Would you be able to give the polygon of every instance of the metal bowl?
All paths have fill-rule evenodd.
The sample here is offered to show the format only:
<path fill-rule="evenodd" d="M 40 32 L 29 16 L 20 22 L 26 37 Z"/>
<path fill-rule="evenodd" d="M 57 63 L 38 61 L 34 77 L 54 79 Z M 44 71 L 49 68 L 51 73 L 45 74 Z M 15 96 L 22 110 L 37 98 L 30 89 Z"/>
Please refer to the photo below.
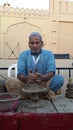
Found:
<path fill-rule="evenodd" d="M 0 93 L 0 112 L 4 112 L 15 111 L 17 109 L 18 105 L 18 100 L 20 96 L 16 93 Z"/>

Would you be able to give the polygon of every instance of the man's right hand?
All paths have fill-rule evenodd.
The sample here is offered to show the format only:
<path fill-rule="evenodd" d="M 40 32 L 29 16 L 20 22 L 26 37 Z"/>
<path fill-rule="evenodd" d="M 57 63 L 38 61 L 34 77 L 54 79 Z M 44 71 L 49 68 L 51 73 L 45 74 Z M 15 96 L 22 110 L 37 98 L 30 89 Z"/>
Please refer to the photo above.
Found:
<path fill-rule="evenodd" d="M 40 73 L 36 72 L 32 73 L 32 71 L 30 71 L 28 75 L 28 82 L 35 82 L 40 83 L 41 81 L 40 76 L 42 75 Z"/>

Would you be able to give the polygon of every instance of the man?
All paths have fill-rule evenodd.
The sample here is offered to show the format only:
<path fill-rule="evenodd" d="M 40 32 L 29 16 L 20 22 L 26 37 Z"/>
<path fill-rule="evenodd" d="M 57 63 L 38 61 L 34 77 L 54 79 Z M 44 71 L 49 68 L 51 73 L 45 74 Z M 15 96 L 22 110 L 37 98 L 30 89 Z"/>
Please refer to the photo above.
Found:
<path fill-rule="evenodd" d="M 28 44 L 30 49 L 22 52 L 21 53 L 19 56 L 18 63 L 18 70 L 17 77 L 22 84 L 21 87 L 22 85 L 21 89 L 24 85 L 25 84 L 35 82 L 39 83 L 40 85 L 43 81 L 46 84 L 49 80 L 48 88 L 51 90 L 56 93 L 58 89 L 60 89 L 64 83 L 64 78 L 60 75 L 55 75 L 56 71 L 55 61 L 53 53 L 50 51 L 42 49 L 42 48 L 44 45 L 44 43 L 43 43 L 41 34 L 37 32 L 32 32 L 29 37 L 29 41 Z"/>

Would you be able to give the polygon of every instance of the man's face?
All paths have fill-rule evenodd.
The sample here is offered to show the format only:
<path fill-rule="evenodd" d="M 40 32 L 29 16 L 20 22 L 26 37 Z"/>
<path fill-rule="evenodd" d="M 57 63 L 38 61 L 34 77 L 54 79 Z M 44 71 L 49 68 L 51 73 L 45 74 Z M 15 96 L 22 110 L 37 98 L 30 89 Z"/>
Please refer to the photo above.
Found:
<path fill-rule="evenodd" d="M 39 37 L 37 36 L 32 36 L 29 42 L 29 47 L 32 51 L 34 53 L 38 53 L 42 47 L 43 45 L 43 43 L 41 42 Z"/>

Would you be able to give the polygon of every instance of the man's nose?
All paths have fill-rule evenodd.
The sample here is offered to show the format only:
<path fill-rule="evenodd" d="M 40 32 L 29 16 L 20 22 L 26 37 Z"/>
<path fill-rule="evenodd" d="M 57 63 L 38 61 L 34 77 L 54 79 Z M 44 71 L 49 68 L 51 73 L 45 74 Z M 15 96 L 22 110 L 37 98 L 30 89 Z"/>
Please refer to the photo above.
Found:
<path fill-rule="evenodd" d="M 33 46 L 36 47 L 37 45 L 35 42 Z"/>

